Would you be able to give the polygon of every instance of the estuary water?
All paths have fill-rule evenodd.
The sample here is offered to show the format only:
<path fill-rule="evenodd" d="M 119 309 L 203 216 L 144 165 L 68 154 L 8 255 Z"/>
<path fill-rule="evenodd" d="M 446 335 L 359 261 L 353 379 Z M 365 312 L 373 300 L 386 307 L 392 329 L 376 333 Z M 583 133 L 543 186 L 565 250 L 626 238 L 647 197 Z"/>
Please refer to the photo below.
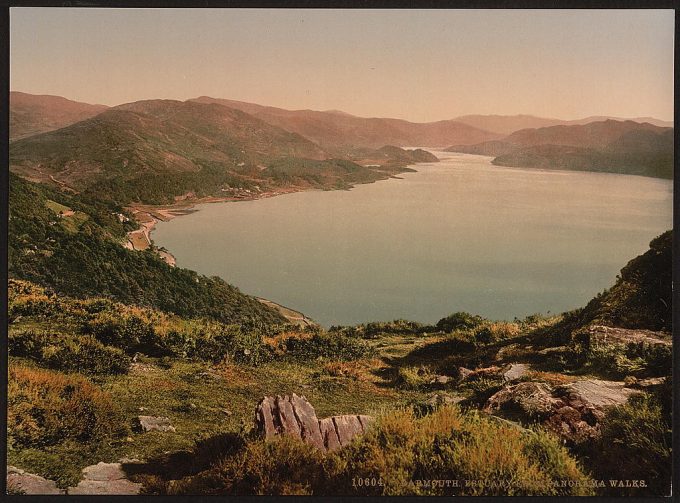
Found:
<path fill-rule="evenodd" d="M 258 200 L 199 205 L 199 211 L 158 224 L 152 238 L 158 246 L 164 246 L 177 258 L 177 265 L 224 278 L 246 293 L 263 297 L 300 311 L 325 326 L 402 318 L 432 323 L 454 311 L 466 311 L 494 319 L 510 319 L 536 313 L 557 313 L 585 305 L 595 294 L 612 285 L 620 269 L 631 259 L 647 250 L 649 241 L 672 226 L 672 181 L 614 174 L 493 167 L 490 157 L 433 151 L 441 162 L 414 165 L 417 172 L 343 191 L 307 191 Z"/>

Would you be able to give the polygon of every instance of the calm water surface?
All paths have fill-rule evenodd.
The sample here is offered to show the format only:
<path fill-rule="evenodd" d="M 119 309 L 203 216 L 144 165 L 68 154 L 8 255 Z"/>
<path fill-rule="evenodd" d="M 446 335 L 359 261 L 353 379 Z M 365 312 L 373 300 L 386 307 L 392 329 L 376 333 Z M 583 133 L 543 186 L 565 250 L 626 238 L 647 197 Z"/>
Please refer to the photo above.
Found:
<path fill-rule="evenodd" d="M 402 318 L 432 323 L 451 312 L 464 310 L 494 319 L 510 319 L 534 313 L 556 313 L 584 305 L 589 299 L 613 283 L 618 272 L 630 259 L 646 250 L 651 239 L 672 226 L 672 181 L 624 175 L 505 168 L 492 166 L 488 157 L 434 151 L 442 162 L 415 166 L 418 172 L 344 191 L 310 191 L 260 200 L 200 205 L 200 211 L 158 225 L 153 237 L 158 246 L 165 246 L 176 256 L 178 265 L 223 278 L 249 294 L 261 296 L 303 312 L 326 326 Z"/>

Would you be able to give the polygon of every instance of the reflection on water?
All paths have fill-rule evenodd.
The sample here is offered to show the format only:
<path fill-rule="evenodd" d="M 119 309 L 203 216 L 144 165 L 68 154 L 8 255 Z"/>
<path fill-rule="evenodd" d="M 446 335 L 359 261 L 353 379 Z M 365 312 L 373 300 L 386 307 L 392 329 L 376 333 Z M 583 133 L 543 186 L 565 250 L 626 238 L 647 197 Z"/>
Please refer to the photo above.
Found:
<path fill-rule="evenodd" d="M 623 264 L 646 250 L 649 240 L 672 226 L 672 181 L 624 175 L 505 168 L 491 165 L 488 157 L 436 152 L 442 162 L 416 165 L 417 172 L 345 191 L 296 193 L 263 200 L 201 205 L 202 210 L 159 225 L 153 237 L 158 246 L 165 246 L 176 256 L 178 265 L 223 278 L 244 291 L 298 309 L 326 326 L 402 318 L 431 323 L 454 311 L 464 310 L 499 320 L 539 312 L 559 312 L 584 305 L 594 295 L 612 284 Z"/>

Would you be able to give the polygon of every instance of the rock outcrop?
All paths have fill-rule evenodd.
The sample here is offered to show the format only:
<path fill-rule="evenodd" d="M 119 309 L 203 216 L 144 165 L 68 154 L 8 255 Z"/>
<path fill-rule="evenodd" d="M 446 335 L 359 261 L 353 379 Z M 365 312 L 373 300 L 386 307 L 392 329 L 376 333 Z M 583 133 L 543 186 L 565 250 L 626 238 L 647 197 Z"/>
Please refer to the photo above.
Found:
<path fill-rule="evenodd" d="M 518 384 L 508 385 L 490 397 L 483 411 L 493 414 L 507 412 L 516 414 L 525 420 L 539 422 L 559 435 L 566 441 L 575 444 L 598 438 L 600 431 L 599 423 L 604 417 L 607 408 L 625 403 L 629 397 L 638 392 L 625 386 L 624 382 L 606 381 L 593 379 L 577 381 L 573 383 L 554 387 L 542 382 L 522 382 Z"/>
<path fill-rule="evenodd" d="M 312 405 L 303 397 L 292 394 L 292 396 L 286 396 L 264 397 L 257 407 L 255 417 L 256 427 L 267 439 L 283 433 L 300 438 L 305 442 L 325 451 L 332 451 L 348 444 L 356 436 L 364 433 L 369 425 L 373 420 L 372 416 L 360 415 L 346 415 L 334 416 L 319 420 Z"/>
<path fill-rule="evenodd" d="M 618 328 L 598 325 L 593 325 L 576 335 L 577 340 L 588 345 L 596 344 L 600 345 L 611 344 L 641 344 L 653 346 L 659 345 L 672 347 L 672 336 L 666 333 L 647 330 Z"/>
<path fill-rule="evenodd" d="M 35 474 L 29 473 L 21 469 L 7 465 L 7 492 L 11 494 L 36 495 L 46 495 L 65 494 L 64 490 L 59 489 L 54 481 L 42 477 Z"/>
<path fill-rule="evenodd" d="M 512 363 L 502 374 L 504 380 L 509 381 L 515 381 L 523 377 L 528 373 L 530 369 L 529 365 L 522 363 Z"/>

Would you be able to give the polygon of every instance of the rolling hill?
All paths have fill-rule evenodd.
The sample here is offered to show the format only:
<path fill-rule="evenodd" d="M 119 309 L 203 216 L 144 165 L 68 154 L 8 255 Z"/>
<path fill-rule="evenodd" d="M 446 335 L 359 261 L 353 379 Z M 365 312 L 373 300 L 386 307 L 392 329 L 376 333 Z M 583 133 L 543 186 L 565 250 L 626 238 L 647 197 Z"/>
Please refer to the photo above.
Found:
<path fill-rule="evenodd" d="M 608 120 L 623 121 L 629 120 L 640 123 L 646 122 L 659 127 L 673 127 L 673 121 L 665 121 L 649 117 L 643 117 L 627 119 L 614 117 L 602 116 L 592 116 L 576 120 L 565 120 L 550 118 L 539 117 L 528 115 L 514 115 L 510 116 L 502 115 L 466 115 L 455 118 L 455 121 L 464 123 L 477 128 L 500 134 L 507 135 L 522 129 L 547 127 L 561 125 L 584 125 L 593 122 L 599 122 Z"/>
<path fill-rule="evenodd" d="M 449 120 L 427 123 L 414 123 L 399 119 L 381 118 L 363 118 L 336 111 L 289 110 L 230 100 L 202 96 L 192 101 L 203 103 L 217 103 L 246 112 L 268 123 L 299 134 L 313 141 L 325 149 L 333 151 L 336 155 L 350 152 L 354 147 L 377 148 L 387 145 L 406 146 L 441 147 L 453 144 L 472 144 L 498 138 L 500 135 L 479 129 L 460 122 Z"/>
<path fill-rule="evenodd" d="M 494 156 L 493 163 L 500 166 L 609 172 L 666 178 L 673 178 L 674 128 L 665 128 L 646 123 L 639 123 L 632 121 L 616 121 L 608 119 L 583 125 L 566 126 L 562 125 L 516 131 L 501 140 L 486 142 L 474 145 L 459 145 L 448 147 L 447 151 Z"/>
<path fill-rule="evenodd" d="M 12 91 L 10 95 L 9 124 L 10 140 L 22 138 L 44 132 L 55 130 L 92 117 L 109 108 L 104 105 L 94 105 L 72 101 L 62 97 L 47 95 L 35 95 Z"/>
<path fill-rule="evenodd" d="M 215 103 L 183 102 L 171 100 L 149 100 L 112 107 L 95 116 L 63 128 L 14 141 L 10 150 L 10 169 L 26 179 L 56 185 L 72 192 L 85 192 L 123 204 L 137 202 L 155 204 L 172 202 L 174 197 L 190 193 L 198 196 L 221 195 L 222 191 L 237 188 L 264 190 L 282 187 L 315 188 L 347 188 L 353 184 L 371 182 L 403 170 L 407 164 L 433 159 L 423 151 L 408 152 L 397 147 L 382 151 L 378 162 L 369 167 L 352 162 L 362 157 L 349 154 L 335 155 L 295 132 L 290 132 L 238 110 Z"/>

